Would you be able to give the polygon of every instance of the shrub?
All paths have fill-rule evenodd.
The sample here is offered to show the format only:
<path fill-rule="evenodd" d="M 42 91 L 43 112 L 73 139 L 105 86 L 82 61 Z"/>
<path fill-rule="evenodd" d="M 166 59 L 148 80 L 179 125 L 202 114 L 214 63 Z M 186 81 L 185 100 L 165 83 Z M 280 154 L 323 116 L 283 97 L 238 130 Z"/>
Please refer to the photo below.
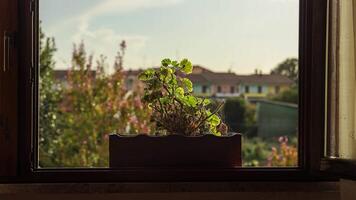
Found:
<path fill-rule="evenodd" d="M 248 136 L 253 135 L 253 133 L 250 133 L 250 130 L 254 126 L 255 122 L 255 109 L 252 105 L 248 105 L 244 99 L 242 98 L 228 98 L 225 103 L 223 111 L 226 123 L 232 131 L 236 132 L 245 133 L 249 133 Z"/>
<path fill-rule="evenodd" d="M 279 148 L 273 147 L 272 146 L 272 151 L 269 157 L 268 158 L 268 166 L 280 167 L 287 166 L 297 166 L 298 164 L 298 152 L 296 147 L 288 144 L 288 137 L 284 136 L 283 136 L 278 139 L 279 144 Z"/>

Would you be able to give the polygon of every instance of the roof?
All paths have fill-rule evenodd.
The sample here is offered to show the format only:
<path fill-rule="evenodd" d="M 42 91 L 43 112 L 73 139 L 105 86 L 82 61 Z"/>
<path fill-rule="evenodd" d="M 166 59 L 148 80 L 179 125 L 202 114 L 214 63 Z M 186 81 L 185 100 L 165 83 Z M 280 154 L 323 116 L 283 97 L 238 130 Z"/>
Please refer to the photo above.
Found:
<path fill-rule="evenodd" d="M 142 72 L 144 71 L 142 69 L 134 70 L 130 70 L 132 69 L 128 70 L 127 70 L 123 72 L 125 74 L 123 75 L 132 76 L 137 76 Z"/>
<path fill-rule="evenodd" d="M 290 85 L 294 83 L 294 81 L 290 79 L 286 76 L 281 75 L 277 74 L 255 74 L 251 75 L 239 75 L 238 78 L 240 82 L 240 83 L 247 84 L 259 84 L 278 85 L 285 84 Z"/>
<path fill-rule="evenodd" d="M 71 70 L 54 70 L 53 73 L 55 79 L 60 81 L 64 81 L 67 80 L 67 77 Z M 96 76 L 96 72 L 95 70 L 92 70 L 91 69 L 90 74 L 94 79 Z"/>
<path fill-rule="evenodd" d="M 194 66 L 193 73 L 186 75 L 182 73 L 178 72 L 179 75 L 190 79 L 193 83 L 206 84 L 215 84 L 219 85 L 228 84 L 230 85 L 243 84 L 270 85 L 290 85 L 294 83 L 294 81 L 285 76 L 277 74 L 260 74 L 242 75 L 238 75 L 232 72 L 214 72 L 200 66 Z M 144 70 L 139 69 L 137 70 L 126 70 L 124 73 L 127 75 L 137 76 Z"/>
<path fill-rule="evenodd" d="M 191 74 L 184 76 L 189 79 L 194 83 L 199 83 L 203 84 L 210 83 L 210 81 L 205 77 L 201 74 Z"/>

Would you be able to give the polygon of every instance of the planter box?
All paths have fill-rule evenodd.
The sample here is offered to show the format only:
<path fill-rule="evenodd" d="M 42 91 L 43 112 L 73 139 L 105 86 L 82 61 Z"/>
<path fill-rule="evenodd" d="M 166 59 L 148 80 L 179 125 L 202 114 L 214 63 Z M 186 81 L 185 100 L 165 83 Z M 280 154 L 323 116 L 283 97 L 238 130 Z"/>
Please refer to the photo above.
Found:
<path fill-rule="evenodd" d="M 110 152 L 110 168 L 135 167 L 208 167 L 219 167 L 228 168 L 241 166 L 241 134 L 231 134 L 231 136 L 225 137 L 218 137 L 211 135 L 206 135 L 198 137 L 186 137 L 177 135 L 173 135 L 160 137 L 155 137 L 143 135 L 133 136 L 120 136 L 115 134 L 110 136 L 109 152 Z"/>

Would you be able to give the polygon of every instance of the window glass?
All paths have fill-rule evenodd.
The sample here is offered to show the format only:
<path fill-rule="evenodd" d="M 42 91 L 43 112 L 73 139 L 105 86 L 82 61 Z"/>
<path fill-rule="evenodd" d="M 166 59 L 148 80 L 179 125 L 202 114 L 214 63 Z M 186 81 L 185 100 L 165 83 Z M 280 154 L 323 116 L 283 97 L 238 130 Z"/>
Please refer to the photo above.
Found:
<path fill-rule="evenodd" d="M 192 73 L 186 76 L 193 84 L 193 95 L 210 100 L 212 110 L 217 108 L 223 102 L 218 114 L 230 132 L 242 133 L 242 148 L 241 146 L 242 167 L 293 167 L 297 165 L 298 119 L 298 62 L 299 0 L 124 0 L 39 0 L 40 32 L 39 66 L 40 72 L 39 92 L 40 108 L 38 142 L 39 167 L 44 168 L 77 167 L 109 167 L 109 144 L 110 134 L 136 135 L 141 134 L 153 135 L 157 124 L 151 123 L 153 114 L 142 99 L 145 92 L 143 83 L 138 77 L 144 69 L 160 67 L 163 58 L 180 61 L 187 57 L 194 66 Z M 174 122 L 164 126 L 174 126 Z"/>
<path fill-rule="evenodd" d="M 234 93 L 235 91 L 235 87 L 233 86 L 231 86 L 230 91 L 230 93 Z"/>
<path fill-rule="evenodd" d="M 245 93 L 249 93 L 249 86 L 245 86 Z"/>

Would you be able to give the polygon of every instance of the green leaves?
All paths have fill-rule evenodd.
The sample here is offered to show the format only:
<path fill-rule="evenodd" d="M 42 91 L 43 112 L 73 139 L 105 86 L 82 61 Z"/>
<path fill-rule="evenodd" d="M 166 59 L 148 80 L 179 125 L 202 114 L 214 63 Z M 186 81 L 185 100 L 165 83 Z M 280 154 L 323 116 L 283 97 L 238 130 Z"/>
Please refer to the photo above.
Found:
<path fill-rule="evenodd" d="M 187 78 L 183 78 L 182 81 L 183 85 L 186 90 L 186 91 L 191 92 L 193 92 L 193 83 Z"/>
<path fill-rule="evenodd" d="M 193 89 L 193 83 L 187 78 L 178 77 L 180 73 L 176 73 L 177 70 L 186 74 L 192 73 L 193 69 L 192 63 L 188 60 L 184 58 L 181 62 L 169 60 L 168 58 L 161 61 L 162 66 L 158 69 L 148 69 L 139 75 L 139 79 L 146 84 L 145 91 L 144 101 L 150 104 L 150 106 L 154 112 L 152 120 L 156 123 L 158 132 L 164 130 L 169 134 L 182 134 L 187 136 L 198 135 L 209 133 L 219 136 L 221 135 L 217 128 L 221 122 L 220 118 L 215 114 L 217 111 L 212 112 L 206 107 L 212 102 L 208 99 L 204 99 L 196 97 L 192 95 Z"/>
<path fill-rule="evenodd" d="M 152 79 L 154 76 L 155 70 L 153 69 L 147 69 L 138 76 L 139 80 L 143 81 L 147 81 Z"/>
<path fill-rule="evenodd" d="M 219 117 L 215 114 L 213 115 L 209 118 L 208 117 L 208 121 L 209 121 L 211 125 L 216 126 L 218 126 L 219 125 L 221 121 Z"/>
<path fill-rule="evenodd" d="M 162 66 L 167 67 L 173 62 L 169 59 L 167 57 L 165 60 L 164 58 L 161 62 Z"/>
<path fill-rule="evenodd" d="M 187 59 L 183 59 L 180 63 L 181 71 L 187 74 L 188 74 L 192 73 L 193 67 L 191 62 Z"/>
<path fill-rule="evenodd" d="M 177 89 L 176 87 L 175 93 L 177 97 L 183 97 L 184 95 L 184 89 L 182 87 L 178 87 Z"/>

